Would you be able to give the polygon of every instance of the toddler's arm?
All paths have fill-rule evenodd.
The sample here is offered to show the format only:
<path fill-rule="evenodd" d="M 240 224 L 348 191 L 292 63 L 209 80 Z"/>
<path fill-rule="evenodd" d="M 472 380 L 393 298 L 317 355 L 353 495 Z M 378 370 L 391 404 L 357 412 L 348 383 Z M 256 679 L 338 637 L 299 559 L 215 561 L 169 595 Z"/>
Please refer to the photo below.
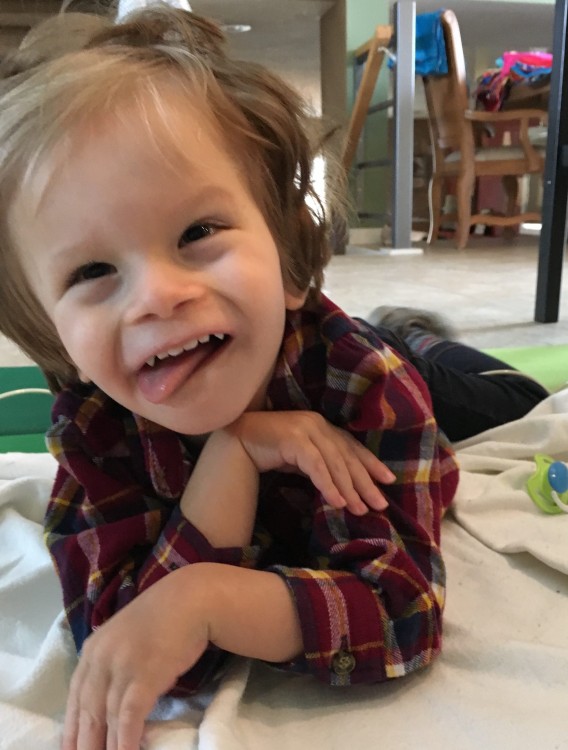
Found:
<path fill-rule="evenodd" d="M 60 464 L 45 520 L 46 540 L 61 580 L 65 610 L 79 653 L 88 637 L 143 592 L 177 569 L 200 562 L 216 562 L 238 566 L 253 567 L 258 550 L 247 543 L 216 547 L 181 513 L 180 502 L 191 471 L 192 455 L 185 453 L 177 434 L 135 417 L 93 386 L 88 389 L 69 389 L 59 395 L 55 406 L 56 422 L 48 437 L 48 445 Z M 186 692 L 194 690 L 210 677 L 225 656 L 217 649 L 208 649 L 179 688 Z M 224 466 L 216 466 L 215 473 L 221 476 Z M 256 494 L 251 494 L 254 514 Z M 252 481 L 256 483 L 258 473 L 254 470 Z"/>
<path fill-rule="evenodd" d="M 301 473 L 309 477 L 328 504 L 361 515 L 370 509 L 384 510 L 388 503 L 374 482 L 391 483 L 395 476 L 372 453 L 348 433 L 333 426 L 317 413 L 302 411 L 284 412 L 247 412 L 227 428 L 215 432 L 209 437 L 189 481 L 181 501 L 182 514 L 216 547 L 242 546 L 250 543 L 256 510 L 258 487 L 258 472 L 273 470 Z"/>
<path fill-rule="evenodd" d="M 242 547 L 250 545 L 257 505 L 258 485 L 258 471 L 244 449 L 241 443 L 225 430 L 218 430 L 209 437 L 202 451 L 184 492 L 180 504 L 181 511 L 185 518 L 199 530 L 213 547 Z"/>
<path fill-rule="evenodd" d="M 302 636 L 296 606 L 285 582 L 276 574 L 213 563 L 197 563 L 174 572 L 154 584 L 114 616 L 87 640 L 71 686 L 65 729 L 65 749 L 74 750 L 86 743 L 97 749 L 110 739 L 122 748 L 138 748 L 145 718 L 160 694 L 172 687 L 182 673 L 192 668 L 210 643 L 224 650 L 270 661 L 288 661 L 302 653 Z M 306 472 L 333 502 L 366 513 L 361 497 L 381 510 L 387 506 L 368 472 L 389 483 L 394 477 L 374 456 L 350 436 L 326 423 L 321 417 L 306 412 L 247 414 L 230 428 L 213 433 L 205 445 L 181 501 L 182 512 L 214 546 L 245 545 L 250 541 L 256 508 L 259 471 L 279 468 Z"/>
<path fill-rule="evenodd" d="M 63 750 L 104 750 L 111 747 L 123 750 L 138 750 L 144 729 L 144 722 L 158 697 L 172 687 L 182 672 L 190 669 L 210 642 L 225 650 L 270 661 L 290 660 L 302 650 L 301 632 L 295 606 L 284 582 L 272 573 L 223 565 L 203 563 L 182 568 L 156 583 L 108 621 L 86 641 L 84 652 L 72 679 L 65 721 Z"/>

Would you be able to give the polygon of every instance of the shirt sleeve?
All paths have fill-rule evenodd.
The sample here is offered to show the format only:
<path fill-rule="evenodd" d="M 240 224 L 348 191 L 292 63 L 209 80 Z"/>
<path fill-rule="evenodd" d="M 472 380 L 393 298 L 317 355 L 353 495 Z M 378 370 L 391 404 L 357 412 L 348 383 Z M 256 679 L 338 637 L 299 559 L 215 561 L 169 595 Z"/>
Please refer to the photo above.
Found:
<path fill-rule="evenodd" d="M 274 565 L 271 569 L 285 580 L 297 607 L 303 635 L 304 654 L 281 668 L 310 673 L 331 685 L 375 682 L 406 675 L 431 663 L 440 650 L 445 589 L 445 570 L 440 551 L 440 523 L 445 508 L 449 505 L 457 487 L 457 469 L 450 446 L 436 426 L 423 381 L 403 362 L 385 351 L 385 357 L 374 357 L 378 372 L 359 372 L 356 377 L 365 390 L 344 426 L 368 446 L 398 476 L 394 485 L 381 487 L 390 504 L 385 512 L 371 512 L 361 517 L 326 506 L 319 496 L 314 505 L 310 550 L 319 563 L 315 568 Z"/>
<path fill-rule="evenodd" d="M 181 513 L 178 500 L 185 485 L 183 474 L 175 478 L 162 476 L 162 495 L 146 479 L 148 475 L 142 466 L 138 477 L 136 467 L 142 456 L 127 450 L 128 440 L 120 438 L 120 426 L 108 419 L 107 430 L 115 434 L 112 447 L 96 445 L 99 438 L 90 437 L 73 420 L 61 419 L 48 435 L 48 446 L 60 463 L 45 521 L 46 541 L 62 585 L 65 611 L 79 652 L 90 633 L 147 588 L 178 567 L 198 562 L 213 562 L 246 566 L 253 565 L 255 548 L 215 548 Z M 212 647 L 180 682 L 181 691 L 194 690 L 216 669 L 224 654 Z M 181 454 L 176 465 L 181 465 Z"/>

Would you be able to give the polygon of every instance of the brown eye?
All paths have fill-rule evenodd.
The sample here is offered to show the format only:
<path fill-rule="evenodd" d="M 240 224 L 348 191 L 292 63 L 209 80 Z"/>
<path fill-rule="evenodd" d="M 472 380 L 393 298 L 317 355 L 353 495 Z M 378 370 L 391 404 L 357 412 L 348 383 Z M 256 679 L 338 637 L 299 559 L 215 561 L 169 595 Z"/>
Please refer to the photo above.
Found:
<path fill-rule="evenodd" d="M 70 287 L 76 284 L 100 278 L 114 273 L 116 270 L 114 266 L 110 264 L 102 262 L 90 262 L 80 267 L 70 274 L 67 282 L 67 286 Z"/>
<path fill-rule="evenodd" d="M 181 236 L 178 245 L 180 247 L 198 241 L 214 234 L 217 229 L 211 225 L 198 223 L 191 226 L 186 229 Z"/>

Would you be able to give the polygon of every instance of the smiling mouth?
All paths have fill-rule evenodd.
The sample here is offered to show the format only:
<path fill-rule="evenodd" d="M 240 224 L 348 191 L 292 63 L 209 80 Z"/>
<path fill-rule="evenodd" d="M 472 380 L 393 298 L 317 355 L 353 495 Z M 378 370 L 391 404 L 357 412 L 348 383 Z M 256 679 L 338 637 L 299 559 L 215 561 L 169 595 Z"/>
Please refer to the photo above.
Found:
<path fill-rule="evenodd" d="M 194 339 L 181 347 L 165 351 L 152 356 L 146 361 L 145 366 L 152 368 L 158 366 L 163 362 L 171 358 L 176 358 L 188 352 L 192 352 L 200 346 L 210 344 L 218 347 L 228 336 L 223 333 L 214 333 L 203 336 L 198 339 Z"/>
<path fill-rule="evenodd" d="M 162 352 L 150 358 L 146 362 L 139 371 L 137 378 L 140 389 L 145 398 L 152 403 L 162 403 L 168 398 L 198 370 L 210 362 L 212 358 L 228 346 L 232 338 L 226 334 L 211 334 L 192 341 L 180 348 Z"/>

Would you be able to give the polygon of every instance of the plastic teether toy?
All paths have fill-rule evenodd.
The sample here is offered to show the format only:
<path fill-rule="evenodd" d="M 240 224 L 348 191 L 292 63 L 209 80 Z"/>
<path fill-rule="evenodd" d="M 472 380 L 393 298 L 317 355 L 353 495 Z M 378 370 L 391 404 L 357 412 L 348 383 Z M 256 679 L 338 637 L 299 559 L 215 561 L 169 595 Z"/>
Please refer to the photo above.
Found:
<path fill-rule="evenodd" d="M 535 454 L 536 471 L 527 482 L 527 490 L 529 495 L 534 502 L 544 513 L 551 514 L 568 513 L 568 468 L 565 463 L 558 461 L 544 454 Z"/>

